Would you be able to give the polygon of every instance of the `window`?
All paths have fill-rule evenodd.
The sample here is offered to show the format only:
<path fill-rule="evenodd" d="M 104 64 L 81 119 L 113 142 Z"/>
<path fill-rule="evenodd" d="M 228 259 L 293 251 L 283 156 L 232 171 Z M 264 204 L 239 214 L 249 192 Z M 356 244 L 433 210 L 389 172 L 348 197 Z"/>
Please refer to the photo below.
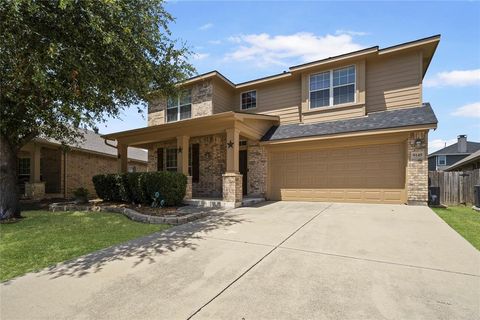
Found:
<path fill-rule="evenodd" d="M 441 155 L 437 156 L 437 165 L 441 166 L 445 166 L 446 164 L 446 156 L 444 155 Z"/>
<path fill-rule="evenodd" d="M 241 109 L 244 110 L 256 108 L 256 90 L 252 90 L 254 91 L 250 91 L 241 93 Z"/>
<path fill-rule="evenodd" d="M 191 90 L 183 90 L 178 96 L 173 98 L 171 97 L 167 99 L 167 107 L 166 122 L 172 122 L 191 118 Z"/>
<path fill-rule="evenodd" d="M 311 75 L 310 78 L 309 88 L 310 92 L 310 109 L 314 108 L 330 106 L 348 103 L 355 101 L 355 83 L 356 75 L 355 66 L 352 66 L 344 68 L 336 69 Z"/>
<path fill-rule="evenodd" d="M 19 176 L 29 176 L 30 174 L 30 158 L 19 158 L 18 161 L 18 172 Z"/>
<path fill-rule="evenodd" d="M 166 165 L 165 167 L 166 171 L 177 171 L 177 149 L 175 148 L 167 148 L 166 151 L 166 159 L 165 163 Z"/>

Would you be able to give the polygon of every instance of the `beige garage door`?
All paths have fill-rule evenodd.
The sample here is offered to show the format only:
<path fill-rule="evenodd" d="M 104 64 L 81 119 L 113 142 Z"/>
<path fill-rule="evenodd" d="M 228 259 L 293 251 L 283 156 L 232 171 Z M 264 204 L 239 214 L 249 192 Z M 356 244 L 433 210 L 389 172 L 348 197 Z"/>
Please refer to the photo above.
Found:
<path fill-rule="evenodd" d="M 405 203 L 406 199 L 405 188 L 405 143 L 400 143 L 362 146 L 298 151 L 273 151 L 269 153 L 270 160 L 269 175 L 269 198 L 275 200 L 359 202 L 382 203 Z"/>

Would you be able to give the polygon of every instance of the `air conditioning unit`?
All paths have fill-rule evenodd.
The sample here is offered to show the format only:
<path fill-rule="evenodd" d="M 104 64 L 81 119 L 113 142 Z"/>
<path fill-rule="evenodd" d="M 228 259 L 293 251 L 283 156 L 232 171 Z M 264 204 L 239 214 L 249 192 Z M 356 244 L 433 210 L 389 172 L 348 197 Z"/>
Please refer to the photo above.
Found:
<path fill-rule="evenodd" d="M 429 205 L 434 206 L 439 206 L 440 204 L 440 187 L 429 187 Z"/>
<path fill-rule="evenodd" d="M 480 208 L 480 185 L 475 185 L 474 188 L 474 203 L 475 207 Z"/>

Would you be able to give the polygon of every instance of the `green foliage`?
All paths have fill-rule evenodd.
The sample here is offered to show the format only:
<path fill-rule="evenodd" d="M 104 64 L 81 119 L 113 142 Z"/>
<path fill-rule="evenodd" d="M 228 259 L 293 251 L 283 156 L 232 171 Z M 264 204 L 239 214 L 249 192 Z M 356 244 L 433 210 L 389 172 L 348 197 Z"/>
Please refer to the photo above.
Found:
<path fill-rule="evenodd" d="M 161 171 L 159 172 L 155 172 L 147 173 L 145 177 L 145 187 L 146 193 L 149 198 L 149 202 L 153 202 L 153 197 L 156 191 L 160 193 L 160 197 L 164 199 L 167 205 L 171 206 L 181 204 L 186 193 L 187 177 L 181 173 L 165 171 Z"/>
<path fill-rule="evenodd" d="M 131 202 L 138 203 L 147 203 L 148 199 L 146 192 L 144 188 L 145 184 L 145 180 L 146 174 L 138 172 L 136 173 L 131 173 L 127 174 L 127 180 L 128 188 L 130 192 L 130 198 Z"/>
<path fill-rule="evenodd" d="M 40 135 L 66 143 L 72 143 L 83 135 L 78 128 L 89 127 L 94 128 L 107 117 L 117 117 L 125 106 L 142 103 L 152 94 L 170 94 L 175 92 L 175 84 L 193 73 L 193 67 L 186 62 L 190 51 L 171 37 L 169 25 L 174 19 L 164 8 L 164 0 L 126 0 L 106 1 L 88 0 L 80 1 L 64 0 L 58 1 L 10 0 L 0 2 L 0 88 L 0 133 L 12 150 L 16 150 L 33 138 Z"/>
<path fill-rule="evenodd" d="M 109 201 L 122 201 L 140 203 L 150 205 L 153 201 L 155 192 L 159 192 L 162 199 L 164 199 L 167 205 L 180 205 L 185 197 L 187 181 L 186 176 L 180 173 L 164 171 L 164 172 L 135 173 L 117 174 L 110 174 L 96 175 L 92 179 L 98 196 L 104 200 Z"/>
<path fill-rule="evenodd" d="M 76 198 L 83 199 L 87 199 L 89 195 L 89 193 L 87 189 L 82 187 L 75 189 L 74 193 L 73 193 Z"/>

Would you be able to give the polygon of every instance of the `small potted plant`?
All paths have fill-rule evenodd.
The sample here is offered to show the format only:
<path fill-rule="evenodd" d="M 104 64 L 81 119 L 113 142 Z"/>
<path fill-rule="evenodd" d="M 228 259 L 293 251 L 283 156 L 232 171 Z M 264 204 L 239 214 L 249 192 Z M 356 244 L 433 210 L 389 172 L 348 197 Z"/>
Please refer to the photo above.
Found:
<path fill-rule="evenodd" d="M 89 193 L 87 189 L 82 187 L 80 187 L 74 191 L 75 202 L 78 203 L 87 203 L 88 201 L 88 197 Z"/>

